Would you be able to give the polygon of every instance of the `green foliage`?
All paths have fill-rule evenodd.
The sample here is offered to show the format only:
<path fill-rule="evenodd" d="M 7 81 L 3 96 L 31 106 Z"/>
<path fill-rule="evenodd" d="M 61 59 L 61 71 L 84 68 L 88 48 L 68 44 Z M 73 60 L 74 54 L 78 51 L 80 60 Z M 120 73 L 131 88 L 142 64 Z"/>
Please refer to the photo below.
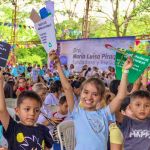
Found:
<path fill-rule="evenodd" d="M 134 51 L 140 54 L 147 55 L 147 56 L 150 55 L 149 46 L 150 46 L 149 42 L 144 42 L 140 43 L 140 44 L 135 46 Z"/>
<path fill-rule="evenodd" d="M 138 18 L 139 18 L 139 16 L 147 14 L 150 15 L 150 0 L 113 0 L 108 0 L 108 3 L 110 7 L 110 11 L 112 11 L 112 14 L 109 13 L 105 10 L 104 10 L 102 5 L 105 0 L 99 0 L 99 5 L 97 7 L 97 12 L 104 15 L 107 21 L 111 22 L 115 28 L 116 36 L 126 36 L 128 31 L 129 24 L 133 22 L 132 21 Z M 121 3 L 127 3 L 123 6 L 121 6 Z"/>
<path fill-rule="evenodd" d="M 150 12 L 150 0 L 142 0 L 137 8 L 133 10 L 135 11 L 132 11 L 137 14 L 135 15 L 138 15 L 144 12 Z"/>
<path fill-rule="evenodd" d="M 27 28 L 19 27 L 16 31 L 16 38 L 17 44 L 22 44 L 23 42 L 24 47 L 28 44 L 29 44 L 31 48 L 25 48 L 20 48 L 16 47 L 15 51 L 17 58 L 18 62 L 26 62 L 35 63 L 35 62 L 41 65 L 43 63 L 47 63 L 47 55 L 42 45 L 38 45 L 38 46 L 32 48 L 32 46 L 36 46 L 31 42 L 33 41 L 37 41 L 35 42 L 39 44 L 39 38 L 35 30 Z M 64 16 L 68 16 L 68 20 L 65 20 L 60 23 L 60 22 L 55 24 L 56 30 L 56 34 L 57 40 L 65 40 L 82 38 L 82 29 L 83 19 L 78 17 L 76 13 L 73 9 L 64 8 L 63 10 L 60 9 L 56 11 L 56 14 L 60 14 Z M 130 20 L 128 22 L 127 30 L 125 34 L 126 36 L 137 35 L 150 34 L 150 22 L 149 24 L 150 16 L 150 0 L 141 0 L 139 4 L 131 13 L 131 14 L 135 16 Z M 91 38 L 110 37 L 115 37 L 116 35 L 116 29 L 114 24 L 113 21 L 108 19 L 104 22 L 99 22 L 99 18 L 93 17 L 91 17 L 90 26 L 89 37 Z M 10 23 L 12 22 L 12 18 L 14 6 L 12 5 L 11 1 L 7 0 L 0 0 L 0 22 L 6 22 Z M 4 26 L 0 25 L 0 41 L 3 40 L 11 41 L 12 37 L 12 27 Z M 25 8 L 26 6 L 41 7 L 44 5 L 44 1 L 40 0 L 24 0 L 20 7 Z M 25 23 L 25 19 L 29 18 L 30 14 L 24 11 L 18 11 L 17 14 L 17 24 L 29 26 Z M 122 24 L 119 28 L 119 31 L 120 35 L 123 35 L 124 27 L 125 23 L 123 23 L 125 20 L 125 13 L 126 11 L 122 12 L 118 12 L 118 21 L 119 25 Z M 75 1 L 70 1 L 69 4 L 77 4 L 79 0 L 73 0 Z M 93 0 L 93 2 L 98 2 L 100 5 L 102 0 Z M 64 5 L 62 0 L 59 0 L 59 1 L 54 2 L 58 4 L 60 1 L 62 2 L 62 6 Z M 137 0 L 135 0 L 131 2 L 137 2 Z M 26 41 L 32 41 L 27 43 L 26 42 Z M 102 6 L 98 8 L 103 8 Z M 112 14 L 109 16 L 113 16 Z M 107 14 L 106 17 L 108 18 Z M 120 7 L 119 10 L 121 10 Z"/>
<path fill-rule="evenodd" d="M 64 20 L 63 22 L 59 23 L 56 24 L 56 32 L 57 30 L 56 35 L 57 39 L 59 40 L 76 39 L 81 38 L 81 30 L 82 26 L 80 25 L 83 25 L 79 22 L 75 21 L 72 19 L 68 20 Z"/>
<path fill-rule="evenodd" d="M 26 48 L 21 48 L 21 49 L 19 48 L 15 50 L 16 56 L 18 60 L 18 62 L 22 62 L 21 63 L 25 62 L 34 64 L 35 63 L 42 65 L 42 64 L 46 64 L 47 62 L 47 55 L 45 51 L 42 46 L 38 46 L 36 47 L 28 49 Z"/>
<path fill-rule="evenodd" d="M 147 14 L 142 14 L 144 15 L 139 15 L 139 16 L 134 18 L 134 20 L 132 20 L 129 24 L 127 31 L 126 36 L 145 35 L 146 35 L 150 34 L 150 23 L 149 25 L 150 16 Z M 116 35 L 116 31 L 114 25 L 111 21 L 107 21 L 103 24 L 99 23 L 98 20 L 97 20 L 93 18 L 92 22 L 91 23 L 90 37 L 98 38 L 99 37 L 115 37 Z M 120 30 L 121 34 L 123 32 L 123 28 L 121 28 Z"/>

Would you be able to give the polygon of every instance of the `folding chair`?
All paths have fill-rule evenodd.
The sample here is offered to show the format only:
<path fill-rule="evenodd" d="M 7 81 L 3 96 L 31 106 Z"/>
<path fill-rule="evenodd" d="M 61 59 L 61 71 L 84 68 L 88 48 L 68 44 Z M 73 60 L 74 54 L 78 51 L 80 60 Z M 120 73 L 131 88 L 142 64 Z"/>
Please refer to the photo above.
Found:
<path fill-rule="evenodd" d="M 7 98 L 5 99 L 6 105 L 7 107 L 11 108 L 15 108 L 16 107 L 17 99 L 13 98 Z"/>
<path fill-rule="evenodd" d="M 68 121 L 64 121 L 60 123 L 57 127 L 58 135 L 60 141 L 61 149 L 62 150 L 74 150 L 75 146 L 75 131 L 74 124 L 72 120 L 66 120 Z"/>
<path fill-rule="evenodd" d="M 16 116 L 15 111 L 13 108 L 9 108 L 7 107 L 8 112 L 13 119 L 16 120 Z"/>

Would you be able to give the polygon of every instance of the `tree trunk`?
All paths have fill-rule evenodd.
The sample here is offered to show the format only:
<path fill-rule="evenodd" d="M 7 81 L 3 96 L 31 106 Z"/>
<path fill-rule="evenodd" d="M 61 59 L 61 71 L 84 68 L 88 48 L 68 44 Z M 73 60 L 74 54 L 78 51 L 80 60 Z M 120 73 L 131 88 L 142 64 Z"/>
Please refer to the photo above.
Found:
<path fill-rule="evenodd" d="M 118 12 L 119 14 L 118 10 L 119 6 L 119 1 L 117 0 L 116 1 L 115 7 L 116 5 L 115 9 L 113 8 L 113 14 L 114 19 L 113 20 L 116 30 L 116 34 L 119 38 L 120 34 L 120 29 L 118 21 L 118 14 L 119 16 Z M 112 8 L 113 6 L 113 5 L 112 3 Z M 112 2 L 113 3 L 113 0 Z"/>
<path fill-rule="evenodd" d="M 83 19 L 82 33 L 83 37 L 84 38 L 88 38 L 89 34 L 88 32 L 89 30 L 89 12 L 90 0 L 87 0 L 86 2 L 86 6 L 85 15 Z"/>

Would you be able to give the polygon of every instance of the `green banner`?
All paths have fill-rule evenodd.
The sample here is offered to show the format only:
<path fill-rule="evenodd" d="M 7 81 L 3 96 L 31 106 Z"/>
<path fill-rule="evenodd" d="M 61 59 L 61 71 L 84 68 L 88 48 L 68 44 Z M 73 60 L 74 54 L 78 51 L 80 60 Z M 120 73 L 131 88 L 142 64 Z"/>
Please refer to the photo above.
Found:
<path fill-rule="evenodd" d="M 141 75 L 144 71 L 150 64 L 150 56 L 147 56 L 140 54 L 129 51 L 125 51 L 124 54 L 118 53 L 117 51 L 116 56 L 115 62 L 116 70 L 116 78 L 120 80 L 121 80 L 122 74 L 122 69 L 123 65 L 126 60 L 128 56 L 131 56 L 133 60 L 133 66 L 129 71 L 128 78 L 128 82 L 130 83 L 134 83 Z"/>

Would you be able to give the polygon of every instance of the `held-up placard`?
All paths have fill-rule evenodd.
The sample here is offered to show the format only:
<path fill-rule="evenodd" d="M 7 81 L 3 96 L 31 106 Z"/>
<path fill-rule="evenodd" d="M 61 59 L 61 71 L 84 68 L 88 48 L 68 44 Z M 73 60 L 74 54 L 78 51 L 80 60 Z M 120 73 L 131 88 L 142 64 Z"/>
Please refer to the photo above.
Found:
<path fill-rule="evenodd" d="M 43 19 L 39 22 L 35 24 L 35 28 L 40 38 L 41 42 L 43 45 L 47 53 L 48 53 L 52 50 L 56 50 L 57 48 L 57 46 L 55 32 L 53 17 L 51 16 L 46 17 L 45 19 Z"/>
<path fill-rule="evenodd" d="M 116 69 L 116 75 L 117 79 L 119 79 L 120 80 L 122 76 L 122 69 L 123 65 L 126 60 L 128 56 L 132 56 L 131 57 L 133 60 L 133 66 L 129 71 L 128 78 L 128 82 L 130 83 L 134 83 L 141 75 L 144 71 L 150 64 L 150 58 L 149 56 L 141 55 L 143 54 L 134 53 L 130 51 L 126 51 L 126 54 L 122 54 L 117 52 L 116 55 L 115 63 Z"/>
<path fill-rule="evenodd" d="M 5 67 L 6 63 L 7 62 L 10 50 L 11 47 L 8 43 L 0 42 L 0 65 L 1 67 Z"/>
<path fill-rule="evenodd" d="M 43 44 L 44 48 L 48 54 L 51 50 L 56 50 L 57 48 L 56 36 L 55 33 L 54 20 L 52 16 L 49 16 L 37 22 L 37 20 L 40 18 L 36 17 L 38 18 L 36 21 L 36 23 L 34 17 L 32 16 L 37 16 L 36 10 L 35 12 L 35 10 L 31 12 L 31 16 L 30 17 L 33 22 L 34 22 L 35 28 L 38 34 L 42 44 Z"/>

